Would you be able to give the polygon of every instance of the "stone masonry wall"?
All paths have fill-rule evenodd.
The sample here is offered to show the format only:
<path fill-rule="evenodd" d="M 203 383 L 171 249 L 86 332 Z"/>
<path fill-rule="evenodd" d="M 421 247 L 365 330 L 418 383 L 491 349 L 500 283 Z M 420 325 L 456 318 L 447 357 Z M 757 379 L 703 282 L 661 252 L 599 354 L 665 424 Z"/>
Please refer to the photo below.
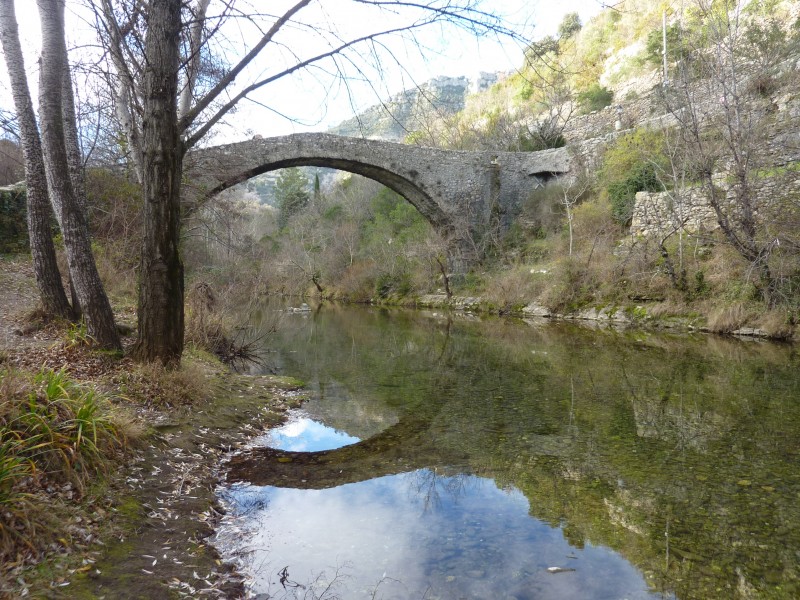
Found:
<path fill-rule="evenodd" d="M 682 228 L 685 232 L 694 233 L 713 230 L 718 227 L 716 216 L 708 201 L 707 196 L 701 188 L 690 188 L 681 193 L 676 193 L 671 191 L 657 193 L 637 192 L 630 230 L 632 236 L 656 236 L 670 234 Z M 775 206 L 777 202 L 784 201 L 800 211 L 800 171 L 788 171 L 779 175 L 755 180 L 754 204 L 756 208 L 756 216 Z M 727 189 L 726 200 L 730 207 L 735 207 L 734 190 Z M 717 180 L 719 187 L 725 189 L 725 182 Z"/>

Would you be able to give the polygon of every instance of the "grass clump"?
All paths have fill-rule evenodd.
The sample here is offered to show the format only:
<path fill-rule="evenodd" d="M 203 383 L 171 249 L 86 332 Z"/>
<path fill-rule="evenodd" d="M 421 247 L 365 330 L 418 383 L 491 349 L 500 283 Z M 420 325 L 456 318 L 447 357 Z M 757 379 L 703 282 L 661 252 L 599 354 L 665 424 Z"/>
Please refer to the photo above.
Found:
<path fill-rule="evenodd" d="M 127 444 L 127 436 L 120 427 L 107 399 L 95 391 L 80 386 L 68 378 L 64 371 L 42 370 L 34 375 L 0 368 L 0 493 L 0 562 L 4 562 L 26 550 L 35 553 L 48 542 L 42 532 L 54 535 L 50 527 L 41 524 L 48 519 L 42 506 L 47 504 L 44 492 L 66 484 L 72 495 L 82 496 L 91 480 L 97 475 L 105 472 L 110 461 L 120 456 Z"/>
<path fill-rule="evenodd" d="M 119 386 L 120 393 L 124 398 L 137 404 L 148 406 L 175 407 L 191 405 L 208 399 L 211 392 L 208 379 L 209 368 L 199 361 L 183 359 L 179 368 L 169 368 L 157 362 L 140 364 L 131 369 L 116 376 L 114 383 Z"/>

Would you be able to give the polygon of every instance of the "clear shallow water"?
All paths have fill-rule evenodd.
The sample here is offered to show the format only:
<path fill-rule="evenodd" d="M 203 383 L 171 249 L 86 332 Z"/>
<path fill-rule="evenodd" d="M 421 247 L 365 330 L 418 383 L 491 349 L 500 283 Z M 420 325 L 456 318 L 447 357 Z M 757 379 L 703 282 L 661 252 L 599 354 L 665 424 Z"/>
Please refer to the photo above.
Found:
<path fill-rule="evenodd" d="M 291 598 L 674 598 L 797 597 L 800 556 L 800 453 L 798 359 L 793 347 L 710 338 L 610 332 L 493 321 L 449 320 L 430 314 L 327 308 L 309 317 L 289 319 L 281 339 L 273 340 L 277 370 L 306 380 L 313 397 L 289 424 L 256 441 L 272 448 L 248 451 L 231 462 L 231 485 L 220 493 L 230 509 L 216 543 L 226 557 L 237 559 L 250 578 L 252 593 Z"/>

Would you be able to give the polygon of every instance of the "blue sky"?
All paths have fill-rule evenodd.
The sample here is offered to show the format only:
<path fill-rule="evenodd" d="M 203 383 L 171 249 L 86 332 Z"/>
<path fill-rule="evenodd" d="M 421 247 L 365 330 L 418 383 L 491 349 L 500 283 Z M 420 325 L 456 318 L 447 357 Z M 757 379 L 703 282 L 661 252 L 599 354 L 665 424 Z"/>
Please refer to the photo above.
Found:
<path fill-rule="evenodd" d="M 256 98 L 260 103 L 244 102 L 239 111 L 228 119 L 229 124 L 215 138 L 216 143 L 240 140 L 258 134 L 269 136 L 312 130 L 323 130 L 392 95 L 437 76 L 466 76 L 473 78 L 481 71 L 512 71 L 522 64 L 522 48 L 519 43 L 486 38 L 478 40 L 463 31 L 431 29 L 419 38 L 426 48 L 423 57 L 418 50 L 390 42 L 389 47 L 402 65 L 394 64 L 392 60 L 383 61 L 382 72 L 365 72 L 362 82 L 354 80 L 346 87 L 330 78 L 311 74 L 270 85 Z M 532 40 L 553 34 L 566 13 L 577 11 L 585 22 L 603 8 L 598 0 L 485 0 L 481 8 L 502 13 Z M 26 57 L 32 97 L 36 98 L 36 62 L 38 58 L 39 38 L 38 14 L 33 0 L 16 0 L 15 4 Z M 337 20 L 336 32 L 346 37 L 354 32 L 376 27 L 374 23 L 364 22 L 363 11 L 347 14 L 346 2 L 323 0 L 315 18 L 313 8 L 308 24 L 316 19 L 327 25 Z M 94 42 L 94 35 L 75 13 L 79 4 L 76 0 L 67 0 L 68 42 L 73 46 Z M 0 106 L 11 108 L 5 69 L 0 69 Z M 308 44 L 307 29 L 302 42 L 299 46 Z M 288 0 L 276 0 L 277 5 L 283 4 Z M 289 35 L 287 47 L 293 45 Z M 281 114 L 293 117 L 287 120 Z"/>

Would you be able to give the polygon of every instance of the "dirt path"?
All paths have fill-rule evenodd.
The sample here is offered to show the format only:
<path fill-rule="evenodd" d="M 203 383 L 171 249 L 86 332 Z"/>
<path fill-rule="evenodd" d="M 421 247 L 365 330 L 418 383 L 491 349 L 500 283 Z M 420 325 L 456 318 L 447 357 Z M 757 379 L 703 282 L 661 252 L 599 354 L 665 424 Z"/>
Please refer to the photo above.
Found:
<path fill-rule="evenodd" d="M 90 569 L 71 579 L 70 585 L 51 597 L 69 599 L 91 598 L 138 599 L 169 598 L 239 598 L 243 596 L 242 582 L 237 573 L 221 561 L 207 540 L 221 514 L 216 495 L 222 459 L 231 449 L 242 445 L 265 426 L 277 423 L 285 411 L 300 401 L 294 385 L 276 377 L 247 377 L 232 375 L 216 380 L 214 398 L 202 405 L 167 412 L 155 411 L 148 416 L 159 422 L 147 448 L 134 457 L 118 482 L 120 488 L 117 512 L 121 535 L 107 542 Z"/>
<path fill-rule="evenodd" d="M 0 350 L 13 350 L 33 346 L 40 346 L 45 343 L 52 340 L 52 336 L 46 332 L 38 332 L 27 335 L 20 335 L 25 327 L 23 320 L 24 315 L 36 309 L 39 304 L 33 270 L 28 258 L 0 258 Z"/>

